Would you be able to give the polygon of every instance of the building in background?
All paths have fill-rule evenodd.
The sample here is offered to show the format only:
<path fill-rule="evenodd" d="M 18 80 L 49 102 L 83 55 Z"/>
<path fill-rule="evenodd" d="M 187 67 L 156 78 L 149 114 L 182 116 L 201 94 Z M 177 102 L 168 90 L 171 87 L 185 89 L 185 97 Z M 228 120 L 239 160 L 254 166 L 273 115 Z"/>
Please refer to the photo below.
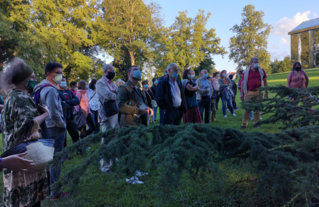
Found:
<path fill-rule="evenodd" d="M 319 66 L 319 18 L 309 20 L 302 23 L 288 33 L 291 37 L 291 57 L 292 63 L 297 62 L 301 62 L 304 68 L 314 68 Z"/>

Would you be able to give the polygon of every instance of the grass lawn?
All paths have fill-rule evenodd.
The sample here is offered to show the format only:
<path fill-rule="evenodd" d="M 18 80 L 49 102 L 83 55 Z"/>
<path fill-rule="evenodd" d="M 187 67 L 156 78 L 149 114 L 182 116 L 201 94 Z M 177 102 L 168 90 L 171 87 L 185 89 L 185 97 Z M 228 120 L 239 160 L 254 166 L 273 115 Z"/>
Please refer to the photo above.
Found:
<path fill-rule="evenodd" d="M 74 195 L 52 202 L 47 200 L 42 203 L 42 206 L 51 207 L 69 207 L 73 206 L 80 207 L 85 206 L 89 207 L 116 206 L 238 206 L 235 200 L 242 199 L 246 199 L 247 206 L 254 205 L 249 201 L 255 197 L 253 183 L 247 183 L 239 184 L 244 180 L 257 176 L 250 172 L 250 166 L 245 164 L 241 167 L 234 168 L 231 163 L 224 163 L 219 166 L 225 177 L 227 182 L 222 184 L 218 183 L 218 179 L 211 174 L 195 180 L 187 179 L 169 199 L 162 199 L 155 195 L 153 189 L 156 182 L 156 177 L 151 174 L 141 179 L 146 183 L 145 184 L 136 186 L 126 184 L 124 175 L 104 174 L 100 172 L 99 168 L 94 167 L 90 167 L 82 178 Z M 228 118 L 224 118 L 221 110 L 222 106 L 220 100 L 217 115 L 217 122 L 210 123 L 213 126 L 218 126 L 226 128 L 238 128 L 241 124 L 243 113 L 242 109 L 235 112 L 237 116 L 235 118 L 228 113 Z M 278 128 L 281 124 L 275 124 L 263 125 L 259 130 L 252 127 L 254 121 L 250 121 L 246 131 L 258 131 L 266 133 L 273 133 L 281 131 Z M 268 80 L 269 86 L 286 85 L 288 73 L 282 73 L 280 74 L 273 74 L 268 76 Z M 311 69 L 306 71 L 310 78 L 310 87 L 319 86 L 319 69 Z M 79 164 L 88 154 L 84 154 L 64 163 L 62 171 L 68 170 Z M 238 94 L 236 100 L 238 107 L 241 107 L 241 101 Z M 267 201 L 270 203 L 263 203 L 263 206 L 270 206 L 271 201 Z M 73 143 L 68 135 L 68 145 Z M 159 111 L 157 117 L 157 124 L 159 124 Z M 267 118 L 267 115 L 262 115 L 263 119 Z M 92 146 L 91 150 L 93 150 L 98 146 Z M 271 98 L 275 94 L 269 94 Z M 0 194 L 2 197 L 2 188 Z M 188 175 L 184 175 L 186 179 Z M 0 182 L 2 186 L 2 178 Z M 2 148 L 2 142 L 0 147 Z"/>

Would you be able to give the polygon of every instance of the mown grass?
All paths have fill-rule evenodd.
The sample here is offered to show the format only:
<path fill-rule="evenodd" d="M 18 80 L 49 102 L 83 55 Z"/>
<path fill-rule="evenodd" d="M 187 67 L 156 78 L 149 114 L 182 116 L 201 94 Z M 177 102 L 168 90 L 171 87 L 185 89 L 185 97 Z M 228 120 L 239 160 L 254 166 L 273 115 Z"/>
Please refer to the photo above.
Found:
<path fill-rule="evenodd" d="M 146 183 L 143 185 L 129 185 L 125 183 L 125 174 L 105 174 L 101 173 L 98 167 L 89 167 L 85 175 L 82 177 L 74 195 L 55 201 L 45 200 L 41 206 L 52 207 L 70 207 L 68 206 L 85 207 L 120 206 L 262 206 L 275 206 L 275 200 L 262 201 L 257 198 L 256 187 L 255 174 L 251 172 L 249 163 L 244 163 L 240 167 L 236 167 L 229 161 L 218 165 L 222 173 L 217 175 L 211 174 L 195 179 L 188 179 L 188 174 L 182 175 L 185 177 L 184 181 L 174 193 L 168 197 L 155 194 L 156 176 L 156 172 L 152 173 L 148 176 L 141 179 Z M 210 123 L 213 126 L 218 126 L 226 128 L 238 128 L 241 124 L 243 113 L 243 109 L 236 111 L 236 117 L 231 116 L 228 112 L 228 118 L 224 118 L 221 111 L 221 101 L 220 101 L 217 116 L 217 122 Z M 268 80 L 269 86 L 286 85 L 288 73 L 268 75 Z M 279 132 L 280 124 L 272 125 L 274 124 L 263 125 L 259 130 L 252 127 L 253 121 L 251 121 L 246 131 L 259 131 L 265 133 L 274 133 Z M 80 164 L 88 155 L 84 154 L 64 163 L 62 173 L 67 171 Z M 318 86 L 319 74 L 319 69 L 306 70 L 310 78 L 310 82 L 309 86 Z M 238 94 L 236 100 L 238 107 L 242 105 Z M 68 135 L 68 145 L 73 143 Z M 90 149 L 93 150 L 99 145 L 95 145 Z M 267 118 L 267 115 L 262 115 L 263 118 Z M 1 178 L 0 185 L 4 184 Z M 157 124 L 159 124 L 159 112 L 158 117 Z M 269 94 L 271 98 L 275 94 Z M 1 189 L 0 196 L 2 196 L 2 187 Z M 0 147 L 2 148 L 2 142 Z"/>

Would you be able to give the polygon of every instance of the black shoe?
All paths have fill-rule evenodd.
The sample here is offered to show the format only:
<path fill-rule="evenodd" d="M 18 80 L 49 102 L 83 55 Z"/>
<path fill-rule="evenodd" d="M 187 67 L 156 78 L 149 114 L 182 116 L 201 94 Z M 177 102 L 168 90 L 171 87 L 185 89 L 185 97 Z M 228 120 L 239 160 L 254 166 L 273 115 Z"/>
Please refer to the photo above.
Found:
<path fill-rule="evenodd" d="M 256 126 L 253 128 L 260 128 L 260 126 Z"/>
<path fill-rule="evenodd" d="M 241 129 L 248 128 L 244 126 L 240 126 L 239 129 Z"/>

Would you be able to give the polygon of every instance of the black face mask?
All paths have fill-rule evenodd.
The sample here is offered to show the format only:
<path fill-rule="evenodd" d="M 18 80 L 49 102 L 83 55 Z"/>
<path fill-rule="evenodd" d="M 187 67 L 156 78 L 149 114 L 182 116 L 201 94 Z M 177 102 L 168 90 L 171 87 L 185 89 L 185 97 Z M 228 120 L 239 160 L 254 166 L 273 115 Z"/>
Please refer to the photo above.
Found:
<path fill-rule="evenodd" d="M 297 71 L 300 71 L 301 69 L 301 67 L 295 67 L 296 72 Z"/>
<path fill-rule="evenodd" d="M 115 76 L 115 72 L 108 72 L 107 77 L 106 75 L 107 79 L 112 80 Z"/>

